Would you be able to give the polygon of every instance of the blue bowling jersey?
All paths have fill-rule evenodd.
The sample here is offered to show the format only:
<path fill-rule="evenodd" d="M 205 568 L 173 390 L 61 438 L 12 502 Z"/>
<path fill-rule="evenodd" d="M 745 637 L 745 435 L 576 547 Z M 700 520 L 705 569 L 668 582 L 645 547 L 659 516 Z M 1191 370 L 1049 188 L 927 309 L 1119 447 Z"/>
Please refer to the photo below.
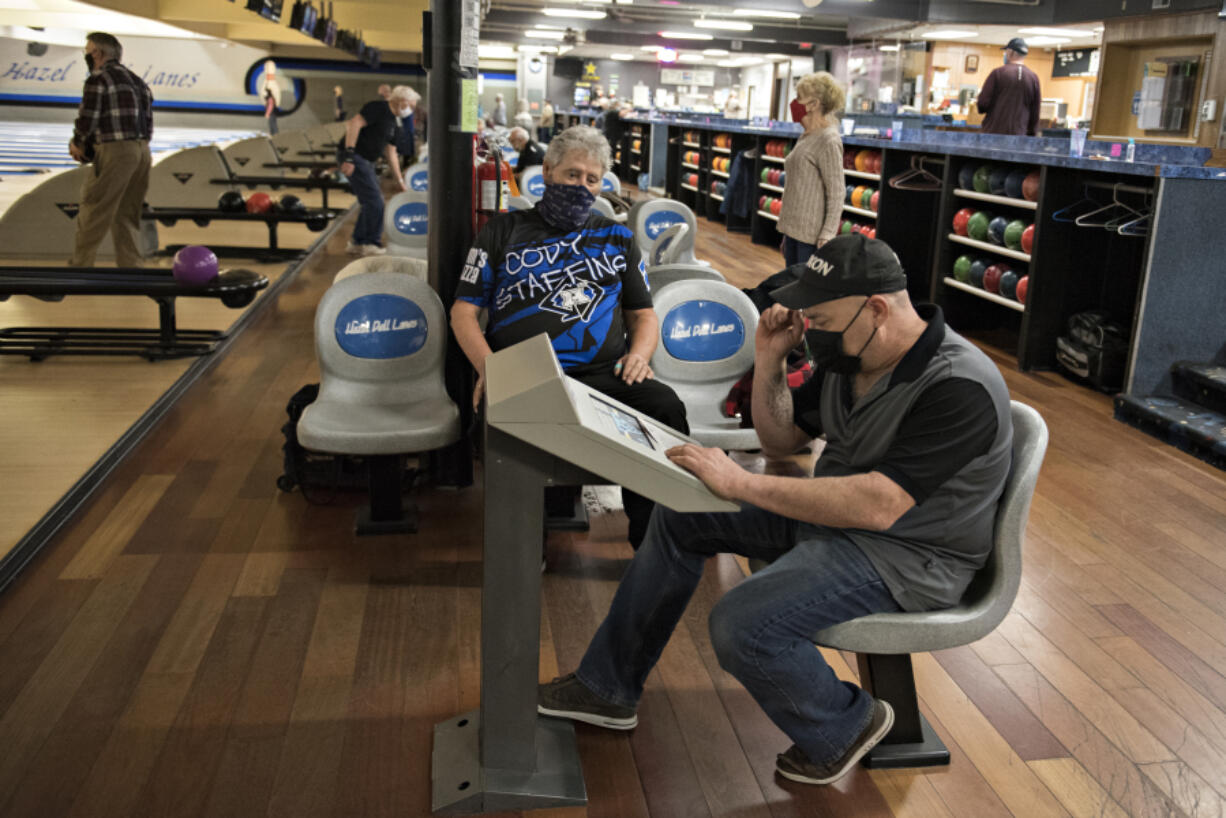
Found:
<path fill-rule="evenodd" d="M 456 298 L 489 310 L 486 337 L 495 351 L 546 331 L 561 365 L 567 371 L 591 369 L 620 359 L 628 348 L 622 311 L 652 308 L 642 262 L 631 232 L 624 226 L 593 211 L 581 229 L 567 232 L 551 226 L 533 209 L 507 213 L 494 218 L 482 229 L 469 253 L 456 290 Z"/>

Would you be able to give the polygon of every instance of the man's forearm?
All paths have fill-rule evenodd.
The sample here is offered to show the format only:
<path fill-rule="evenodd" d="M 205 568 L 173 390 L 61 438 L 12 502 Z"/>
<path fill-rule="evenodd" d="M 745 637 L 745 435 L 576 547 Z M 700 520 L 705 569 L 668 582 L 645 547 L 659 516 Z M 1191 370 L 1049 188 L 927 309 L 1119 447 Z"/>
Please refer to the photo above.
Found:
<path fill-rule="evenodd" d="M 734 499 L 801 521 L 838 528 L 850 528 L 875 531 L 886 530 L 914 504 L 910 497 L 888 478 L 877 472 L 839 477 L 801 478 L 759 474 L 746 471 L 737 482 Z"/>
<path fill-rule="evenodd" d="M 639 356 L 646 361 L 650 360 L 656 348 L 658 339 L 658 320 L 653 309 L 625 311 L 629 345 L 628 352 Z"/>
<path fill-rule="evenodd" d="M 72 140 L 80 146 L 84 146 L 92 133 L 96 130 L 96 124 L 99 116 L 100 96 L 96 91 L 87 86 L 83 94 L 78 114 L 74 124 L 74 130 Z"/>
<path fill-rule="evenodd" d="M 451 312 L 451 328 L 458 344 L 477 373 L 483 375 L 485 358 L 492 354 L 492 350 L 480 328 L 478 320 L 479 308 L 469 303 L 456 300 Z"/>
<path fill-rule="evenodd" d="M 754 428 L 767 454 L 777 456 L 791 454 L 796 445 L 797 433 L 794 422 L 793 403 L 790 390 L 787 384 L 784 361 L 766 361 L 758 360 L 755 365 L 751 402 Z"/>

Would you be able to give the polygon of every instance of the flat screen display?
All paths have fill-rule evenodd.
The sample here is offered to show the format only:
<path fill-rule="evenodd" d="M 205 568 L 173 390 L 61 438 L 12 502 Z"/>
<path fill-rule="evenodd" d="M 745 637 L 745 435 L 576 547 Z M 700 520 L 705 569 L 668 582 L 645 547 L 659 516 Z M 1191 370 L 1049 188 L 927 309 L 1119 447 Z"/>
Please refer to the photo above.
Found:
<path fill-rule="evenodd" d="M 600 417 L 605 430 L 613 435 L 633 442 L 650 450 L 655 450 L 654 439 L 638 417 L 598 398 L 594 395 L 590 395 L 593 403 Z"/>
<path fill-rule="evenodd" d="M 579 106 L 588 105 L 590 101 L 591 92 L 589 88 L 584 88 L 576 87 L 574 91 L 574 105 Z"/>

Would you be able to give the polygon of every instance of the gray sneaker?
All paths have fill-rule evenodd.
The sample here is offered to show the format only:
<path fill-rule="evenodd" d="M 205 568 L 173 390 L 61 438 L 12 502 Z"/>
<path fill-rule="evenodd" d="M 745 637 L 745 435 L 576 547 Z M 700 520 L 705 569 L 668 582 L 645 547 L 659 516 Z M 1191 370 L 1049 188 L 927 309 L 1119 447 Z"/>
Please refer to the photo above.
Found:
<path fill-rule="evenodd" d="M 776 770 L 784 778 L 801 783 L 822 785 L 831 783 L 842 777 L 867 753 L 888 734 L 894 723 L 894 714 L 890 704 L 881 700 L 876 700 L 873 715 L 869 725 L 841 758 L 824 765 L 813 764 L 798 746 L 793 745 L 785 752 L 777 756 Z"/>
<path fill-rule="evenodd" d="M 572 673 L 538 686 L 538 713 L 548 716 L 567 718 L 614 730 L 630 730 L 637 726 L 637 716 L 634 708 L 619 706 L 605 701 L 592 692 Z"/>

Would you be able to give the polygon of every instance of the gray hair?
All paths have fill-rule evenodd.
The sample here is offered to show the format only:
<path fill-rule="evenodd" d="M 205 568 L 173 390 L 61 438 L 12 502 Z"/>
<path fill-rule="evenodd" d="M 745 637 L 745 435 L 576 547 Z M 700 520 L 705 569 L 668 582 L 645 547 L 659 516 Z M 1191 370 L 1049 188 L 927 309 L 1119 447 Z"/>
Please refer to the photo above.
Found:
<path fill-rule="evenodd" d="M 522 127 L 516 126 L 509 131 L 508 138 L 512 139 L 517 138 L 521 138 L 525 140 L 529 140 L 529 133 Z"/>
<path fill-rule="evenodd" d="M 585 125 L 575 125 L 561 132 L 550 141 L 544 160 L 551 168 L 559 166 L 570 153 L 579 152 L 596 159 L 602 167 L 602 173 L 607 173 L 611 166 L 611 148 L 606 138 L 598 129 Z"/>
<path fill-rule="evenodd" d="M 421 96 L 415 90 L 408 86 L 402 85 L 397 85 L 392 89 L 390 99 L 392 101 L 406 101 L 411 105 L 416 105 Z"/>

